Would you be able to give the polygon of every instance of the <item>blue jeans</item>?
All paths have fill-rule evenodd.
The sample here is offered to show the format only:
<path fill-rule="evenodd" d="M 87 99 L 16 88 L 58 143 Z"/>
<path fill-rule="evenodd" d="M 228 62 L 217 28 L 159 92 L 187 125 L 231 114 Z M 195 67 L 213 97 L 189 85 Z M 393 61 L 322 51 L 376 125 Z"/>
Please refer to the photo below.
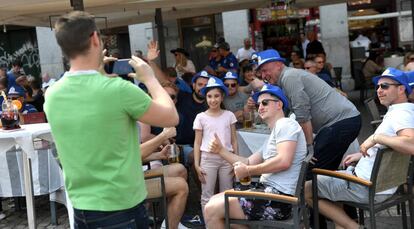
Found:
<path fill-rule="evenodd" d="M 347 150 L 349 146 L 357 137 L 361 128 L 362 119 L 360 115 L 354 117 L 342 120 L 335 123 L 328 127 L 322 128 L 316 136 L 314 140 L 314 156 L 317 160 L 314 166 L 310 164 L 308 169 L 307 180 L 312 179 L 312 174 L 311 170 L 314 168 L 319 168 L 331 170 L 337 170 L 339 166 L 344 154 Z"/>
<path fill-rule="evenodd" d="M 82 210 L 74 209 L 74 219 L 75 229 L 95 229 L 99 228 L 106 229 L 149 229 L 148 218 L 144 203 L 141 203 L 136 206 L 132 208 L 124 210 L 114 211 L 96 211 Z"/>

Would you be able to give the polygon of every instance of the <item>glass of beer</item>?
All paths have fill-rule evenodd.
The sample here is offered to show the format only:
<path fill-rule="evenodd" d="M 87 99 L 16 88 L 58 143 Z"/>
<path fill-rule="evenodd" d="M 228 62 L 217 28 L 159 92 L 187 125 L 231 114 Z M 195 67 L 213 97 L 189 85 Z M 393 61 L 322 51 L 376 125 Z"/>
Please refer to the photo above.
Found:
<path fill-rule="evenodd" d="M 178 146 L 174 143 L 169 146 L 170 148 L 170 154 L 168 160 L 169 163 L 178 163 L 179 161 L 179 151 Z"/>
<path fill-rule="evenodd" d="M 249 112 L 251 111 L 247 112 L 244 112 L 243 115 L 243 128 L 247 129 L 252 128 L 253 124 L 253 112 Z"/>
<path fill-rule="evenodd" d="M 249 186 L 251 183 L 251 176 L 247 176 L 239 180 L 241 184 L 241 185 L 245 186 Z"/>

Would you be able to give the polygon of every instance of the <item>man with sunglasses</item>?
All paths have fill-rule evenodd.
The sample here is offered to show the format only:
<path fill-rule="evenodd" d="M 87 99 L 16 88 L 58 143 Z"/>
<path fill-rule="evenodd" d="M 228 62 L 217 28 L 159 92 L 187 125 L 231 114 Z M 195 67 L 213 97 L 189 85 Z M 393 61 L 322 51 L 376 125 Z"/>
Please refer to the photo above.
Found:
<path fill-rule="evenodd" d="M 48 119 L 65 176 L 65 187 L 74 208 L 75 228 L 148 228 L 148 218 L 144 204 L 147 195 L 141 163 L 140 145 L 138 141 L 139 133 L 136 122 L 140 121 L 152 125 L 164 127 L 171 127 L 178 124 L 178 115 L 173 102 L 167 93 L 159 84 L 151 68 L 142 60 L 134 56 L 129 62 L 134 68 L 136 73 L 134 77 L 145 85 L 152 97 L 151 98 L 133 84 L 118 77 L 114 78 L 108 77 L 100 72 L 103 67 L 103 44 L 95 22 L 95 17 L 86 12 L 74 11 L 58 18 L 54 28 L 56 39 L 64 55 L 70 62 L 70 69 L 62 78 L 46 91 L 44 109 Z"/>
<path fill-rule="evenodd" d="M 238 90 L 239 86 L 238 82 L 239 78 L 237 73 L 229 72 L 228 71 L 223 79 L 224 81 L 224 85 L 228 88 L 229 94 L 224 99 L 223 103 L 226 109 L 234 113 L 239 123 L 243 122 L 243 113 L 245 105 L 249 96 L 245 93 Z"/>
<path fill-rule="evenodd" d="M 277 51 L 273 49 L 269 49 L 258 53 L 258 65 L 257 69 L 261 72 L 262 79 L 272 84 L 277 85 L 282 88 L 290 102 L 290 109 L 294 113 L 306 136 L 307 144 L 314 147 L 314 156 L 317 160 L 314 165 L 309 166 L 308 179 L 312 178 L 311 168 L 321 168 L 333 170 L 337 169 L 345 152 L 358 135 L 361 127 L 361 119 L 360 114 L 354 105 L 347 99 L 319 78 L 304 70 L 287 67 L 284 65 L 285 59 L 281 57 Z"/>
<path fill-rule="evenodd" d="M 344 158 L 343 163 L 345 167 L 349 166 L 346 170 L 340 171 L 347 174 L 353 175 L 366 180 L 370 180 L 371 175 L 374 163 L 378 150 L 386 146 L 392 148 L 398 152 L 413 155 L 414 135 L 414 104 L 408 102 L 407 97 L 412 91 L 405 73 L 399 70 L 392 68 L 388 68 L 383 72 L 381 76 L 375 77 L 373 80 L 380 103 L 388 108 L 382 122 L 375 131 L 373 135 L 370 136 L 361 144 L 359 153 L 351 154 Z M 333 202 L 340 201 L 349 201 L 363 203 L 368 203 L 368 188 L 357 184 L 340 179 L 323 176 L 318 176 L 318 195 L 321 199 L 318 201 L 319 205 L 319 209 L 322 214 L 333 220 L 336 225 L 342 228 L 360 228 L 358 224 L 348 216 L 340 205 L 337 205 Z M 381 202 L 392 196 L 398 187 L 396 187 L 376 194 L 375 198 L 376 202 Z M 308 181 L 305 185 L 305 197 L 309 205 L 312 206 L 312 182 Z M 355 167 L 349 165 L 357 162 Z"/>
<path fill-rule="evenodd" d="M 307 152 L 305 136 L 300 126 L 294 119 L 285 117 L 284 111 L 288 106 L 288 100 L 280 88 L 269 84 L 265 84 L 260 91 L 256 93 L 252 96 L 254 101 L 259 105 L 258 112 L 260 116 L 268 125 L 272 131 L 268 140 L 264 143 L 264 147 L 247 158 L 228 152 L 221 142 L 217 135 L 214 140 L 210 143 L 210 152 L 217 153 L 223 158 L 234 166 L 234 171 L 237 178 L 240 179 L 250 176 L 260 175 L 260 180 L 254 191 L 276 194 L 294 195 L 295 189 L 300 172 L 302 162 L 306 156 Z M 291 216 L 292 207 L 290 204 L 280 203 L 255 199 L 239 198 L 229 198 L 230 217 L 234 219 L 264 220 L 268 219 L 275 220 L 285 220 Z M 224 228 L 224 193 L 219 193 L 211 198 L 205 208 L 205 215 L 207 228 Z"/>

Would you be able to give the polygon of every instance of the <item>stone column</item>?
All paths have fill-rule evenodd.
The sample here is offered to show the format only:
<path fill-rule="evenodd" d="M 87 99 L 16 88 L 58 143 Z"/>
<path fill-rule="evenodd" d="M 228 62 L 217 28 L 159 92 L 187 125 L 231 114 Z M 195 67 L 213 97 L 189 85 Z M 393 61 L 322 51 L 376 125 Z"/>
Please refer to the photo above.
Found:
<path fill-rule="evenodd" d="M 243 47 L 243 40 L 249 37 L 249 20 L 248 22 L 249 10 L 238 10 L 234 11 L 223 12 L 222 15 L 223 26 L 224 36 L 225 40 L 230 44 L 231 50 L 235 56 L 239 48 Z"/>
<path fill-rule="evenodd" d="M 349 45 L 347 5 L 345 2 L 340 4 L 328 5 L 320 7 L 320 19 L 321 41 L 327 54 L 327 61 L 331 63 L 335 67 L 342 67 L 342 86 L 345 91 L 348 91 L 354 89 L 354 81 L 351 77 L 351 73 L 350 50 Z"/>
<path fill-rule="evenodd" d="M 63 56 L 60 48 L 55 38 L 54 31 L 47 27 L 36 27 L 37 42 L 38 44 L 41 73 L 48 73 L 50 77 L 58 79 L 64 73 Z"/>

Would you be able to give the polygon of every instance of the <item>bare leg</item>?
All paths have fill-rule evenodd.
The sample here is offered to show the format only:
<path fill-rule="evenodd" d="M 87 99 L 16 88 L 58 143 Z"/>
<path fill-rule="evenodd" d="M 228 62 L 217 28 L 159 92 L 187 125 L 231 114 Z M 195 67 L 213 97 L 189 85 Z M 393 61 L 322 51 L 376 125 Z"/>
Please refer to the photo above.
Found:
<path fill-rule="evenodd" d="M 342 205 L 323 199 L 319 199 L 318 204 L 320 213 L 334 221 L 335 225 L 338 225 L 340 229 L 342 227 L 348 229 L 358 229 L 359 225 L 353 220 L 349 217 L 343 209 Z M 307 181 L 305 184 L 305 196 L 306 202 L 310 205 L 308 206 L 312 206 L 312 181 Z"/>
<path fill-rule="evenodd" d="M 184 212 L 186 204 L 188 193 L 188 186 L 186 180 L 180 177 L 166 177 L 165 180 L 166 193 L 168 201 L 168 210 L 169 228 L 176 229 Z"/>
<path fill-rule="evenodd" d="M 224 198 L 224 193 L 220 193 L 213 196 L 207 204 L 205 208 L 205 219 L 207 227 L 208 228 L 221 229 L 225 229 L 224 215 L 225 217 Z M 230 217 L 234 219 L 244 219 L 246 218 L 237 198 L 230 198 L 229 203 Z M 248 228 L 242 225 L 234 225 L 234 228 Z"/>
<path fill-rule="evenodd" d="M 187 171 L 185 167 L 182 164 L 178 163 L 173 163 L 165 166 L 166 171 L 165 175 L 168 177 L 180 177 L 184 179 L 185 180 L 187 180 Z"/>

